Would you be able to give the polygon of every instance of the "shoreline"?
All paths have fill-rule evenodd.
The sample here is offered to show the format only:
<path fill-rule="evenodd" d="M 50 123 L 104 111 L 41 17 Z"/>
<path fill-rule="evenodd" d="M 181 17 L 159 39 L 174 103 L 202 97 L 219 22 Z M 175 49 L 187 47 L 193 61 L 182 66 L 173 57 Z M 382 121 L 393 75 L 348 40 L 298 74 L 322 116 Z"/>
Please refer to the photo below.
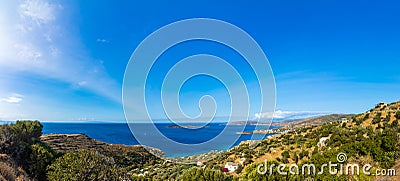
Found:
<path fill-rule="evenodd" d="M 239 143 L 238 144 L 227 149 L 213 150 L 208 151 L 200 153 L 197 153 L 189 155 L 174 156 L 168 157 L 170 156 L 165 156 L 164 152 L 161 149 L 145 145 L 137 144 L 132 145 L 120 144 L 110 143 L 95 139 L 83 133 L 60 134 L 58 133 L 52 133 L 48 134 L 43 134 L 41 137 L 42 141 L 46 142 L 46 143 L 54 141 L 58 147 L 58 145 L 67 144 L 64 142 L 58 140 L 63 137 L 66 138 L 75 139 L 75 141 L 81 143 L 85 143 L 85 140 L 95 142 L 96 147 L 97 146 L 102 146 L 107 145 L 112 146 L 131 147 L 135 147 L 139 148 L 142 147 L 149 151 L 152 154 L 160 158 L 162 158 L 168 160 L 179 160 L 188 158 L 193 157 L 199 157 L 203 155 L 212 154 L 218 154 L 229 151 L 234 148 L 238 146 L 243 144 L 247 144 L 255 142 L 258 142 L 266 139 L 270 139 L 275 136 L 280 134 L 272 134 L 267 136 L 263 139 L 259 140 L 244 140 Z M 72 146 L 75 149 L 79 149 L 78 146 L 74 145 L 76 146 Z M 71 145 L 67 147 L 71 148 Z M 85 146 L 81 147 L 85 148 Z M 57 148 L 54 150 L 58 150 Z M 164 155 L 162 156 L 159 155 Z"/>

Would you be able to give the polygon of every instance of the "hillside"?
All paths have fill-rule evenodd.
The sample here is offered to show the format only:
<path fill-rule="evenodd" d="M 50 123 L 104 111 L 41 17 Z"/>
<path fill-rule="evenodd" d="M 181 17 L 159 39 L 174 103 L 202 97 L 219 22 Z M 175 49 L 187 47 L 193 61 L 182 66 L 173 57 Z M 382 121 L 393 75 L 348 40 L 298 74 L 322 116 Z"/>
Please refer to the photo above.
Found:
<path fill-rule="evenodd" d="M 288 132 L 271 137 L 261 141 L 247 141 L 227 151 L 221 152 L 213 159 L 207 161 L 199 166 L 182 164 L 158 164 L 145 167 L 143 171 L 147 173 L 144 178 L 159 180 L 174 180 L 181 177 L 178 175 L 193 174 L 192 177 L 202 178 L 195 176 L 200 171 L 193 168 L 203 168 L 205 173 L 210 169 L 216 171 L 222 171 L 226 163 L 231 162 L 238 164 L 237 169 L 233 172 L 226 173 L 225 180 L 303 180 L 307 179 L 322 180 L 400 180 L 398 177 L 388 176 L 379 176 L 364 174 L 345 174 L 331 175 L 325 171 L 321 174 L 311 175 L 279 175 L 277 171 L 277 167 L 273 168 L 273 173 L 264 175 L 257 173 L 257 167 L 266 161 L 270 164 L 296 164 L 300 167 L 309 163 L 315 164 L 317 168 L 321 168 L 322 165 L 330 162 L 334 163 L 338 163 L 337 157 L 339 153 L 345 153 L 348 158 L 344 164 L 358 164 L 362 166 L 366 164 L 372 164 L 371 173 L 379 169 L 393 170 L 399 173 L 400 163 L 399 155 L 400 151 L 399 147 L 400 143 L 399 135 L 400 105 L 400 101 L 392 104 L 379 104 L 371 110 L 361 114 L 336 114 L 316 117 L 299 120 L 281 122 L 279 126 L 284 126 Z M 283 170 L 288 172 L 288 166 Z M 137 171 L 138 174 L 143 172 Z"/>
<path fill-rule="evenodd" d="M 55 134 L 42 136 L 42 126 L 39 121 L 18 121 L 12 124 L 0 125 L 0 181 L 7 180 L 66 180 L 66 176 L 71 180 L 127 180 L 130 176 L 129 171 L 140 168 L 164 162 L 149 152 L 162 156 L 163 153 L 158 149 L 141 146 L 130 146 L 109 144 L 95 140 L 83 134 Z"/>
<path fill-rule="evenodd" d="M 98 141 L 81 134 L 63 134 L 41 135 L 42 125 L 37 121 L 19 121 L 14 124 L 0 126 L 0 138 L 1 144 L 0 151 L 0 180 L 27 180 L 31 178 L 39 180 L 62 180 L 66 176 L 72 180 L 80 180 L 85 177 L 91 180 L 222 180 L 364 180 L 399 180 L 400 166 L 400 101 L 390 104 L 380 103 L 370 110 L 364 113 L 355 115 L 347 115 L 337 114 L 292 121 L 283 122 L 288 130 L 281 134 L 277 134 L 262 141 L 246 141 L 227 151 L 215 152 L 192 156 L 192 158 L 202 162 L 194 164 L 185 164 L 175 163 L 171 160 L 163 160 L 158 158 L 150 153 L 162 155 L 162 151 L 149 147 L 151 153 L 142 146 L 113 145 Z M 318 174 L 279 174 L 277 165 L 281 164 L 290 165 L 294 164 L 300 168 L 306 165 L 313 164 L 318 169 L 327 163 L 342 164 L 342 168 L 346 168 L 347 164 L 356 164 L 362 166 L 370 165 L 372 174 L 364 173 L 346 172 L 331 174 L 325 169 L 320 175 L 317 169 Z M 270 168 L 268 174 L 261 174 L 257 171 L 260 164 L 276 165 Z M 227 172 L 226 163 L 238 166 L 231 172 Z M 210 160 L 204 160 L 206 155 L 216 155 Z M 385 175 L 373 175 L 383 170 L 387 171 Z M 280 171 L 290 173 L 288 167 L 283 167 Z M 338 154 L 345 158 L 343 162 L 339 162 Z"/>
<path fill-rule="evenodd" d="M 341 152 L 345 153 L 348 158 L 348 163 L 357 163 L 361 165 L 368 163 L 372 165 L 374 170 L 379 169 L 394 169 L 396 173 L 400 173 L 399 145 L 400 145 L 399 133 L 400 128 L 398 123 L 400 120 L 400 101 L 389 104 L 381 103 L 377 105 L 372 109 L 364 113 L 356 115 L 331 115 L 283 123 L 292 125 L 292 131 L 285 134 L 281 134 L 262 141 L 258 144 L 256 148 L 250 148 L 248 144 L 242 144 L 220 155 L 215 159 L 208 162 L 207 165 L 216 169 L 223 167 L 226 162 L 234 162 L 239 163 L 239 167 L 235 172 L 231 174 L 234 178 L 242 180 L 253 179 L 258 180 L 264 178 L 275 179 L 283 177 L 275 173 L 272 175 L 261 175 L 256 172 L 257 166 L 267 160 L 270 163 L 297 164 L 302 165 L 310 162 L 320 166 L 324 163 L 333 162 L 337 162 L 336 156 Z M 343 180 L 372 180 L 376 179 L 391 180 L 400 180 L 399 177 L 384 176 L 377 176 L 362 174 L 360 175 L 339 175 L 336 179 Z M 282 176 L 288 179 L 305 179 L 310 177 L 317 180 L 333 179 L 332 175 L 324 174 L 313 176 L 294 175 Z"/>
<path fill-rule="evenodd" d="M 279 122 L 275 122 L 271 124 L 274 126 L 282 126 L 288 128 L 300 128 L 310 126 L 318 126 L 326 123 L 333 122 L 344 119 L 350 119 L 355 115 L 353 114 L 329 114 L 331 115 L 318 116 L 309 118 L 292 120 L 286 120 Z"/>
<path fill-rule="evenodd" d="M 18 180 L 22 181 L 25 180 L 29 180 L 28 175 L 23 169 L 17 166 L 15 162 L 11 157 L 6 154 L 0 154 L 0 181 Z"/>
<path fill-rule="evenodd" d="M 164 153 L 158 149 L 147 147 L 147 149 L 143 146 L 130 146 L 115 144 L 110 144 L 95 140 L 83 134 L 52 134 L 50 135 L 45 135 L 41 136 L 41 140 L 45 143 L 49 145 L 54 151 L 64 153 L 71 152 L 75 152 L 79 150 L 92 150 L 113 158 L 117 164 L 124 167 L 128 166 L 145 164 L 153 160 L 158 160 L 158 156 L 157 158 L 146 150 L 151 150 L 151 152 L 158 155 L 162 157 Z"/>

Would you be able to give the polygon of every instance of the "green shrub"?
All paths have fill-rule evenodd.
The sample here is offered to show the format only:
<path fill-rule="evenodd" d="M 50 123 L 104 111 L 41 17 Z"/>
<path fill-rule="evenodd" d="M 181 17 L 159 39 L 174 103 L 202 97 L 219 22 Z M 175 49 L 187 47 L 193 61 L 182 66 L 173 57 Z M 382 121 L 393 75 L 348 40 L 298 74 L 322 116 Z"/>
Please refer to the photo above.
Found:
<path fill-rule="evenodd" d="M 395 115 L 396 120 L 397 119 L 400 119 L 400 111 L 397 111 Z"/>
<path fill-rule="evenodd" d="M 114 159 L 105 156 L 93 151 L 85 150 L 81 150 L 77 152 L 70 152 L 55 160 L 55 162 L 48 167 L 48 179 L 56 181 L 63 180 L 79 181 L 94 180 L 122 180 L 123 176 L 115 165 Z"/>
<path fill-rule="evenodd" d="M 16 165 L 20 166 L 36 179 L 37 179 L 38 173 L 44 175 L 46 166 L 49 162 L 45 163 L 36 163 L 38 156 L 34 154 L 36 154 L 38 150 L 32 150 L 38 148 L 31 145 L 40 143 L 40 137 L 42 133 L 42 126 L 39 121 L 18 121 L 14 124 L 0 126 L 0 152 L 9 155 L 16 164 Z M 41 166 L 36 166 L 38 164 Z M 45 177 L 42 178 L 45 180 Z"/>
<path fill-rule="evenodd" d="M 226 175 L 222 172 L 220 170 L 216 170 L 208 169 L 209 168 L 204 169 L 197 167 L 193 167 L 184 171 L 182 175 L 180 176 L 178 180 L 187 181 L 223 181 L 232 180 L 232 178 Z"/>
<path fill-rule="evenodd" d="M 378 113 L 373 119 L 372 122 L 372 124 L 375 124 L 380 123 L 381 119 L 381 114 Z"/>
<path fill-rule="evenodd" d="M 46 171 L 47 173 L 46 167 L 52 163 L 55 160 L 56 154 L 51 148 L 46 145 L 42 143 L 38 143 L 33 145 L 32 146 L 32 152 L 30 156 L 29 169 L 28 169 L 31 174 L 32 177 L 38 180 L 46 180 Z"/>
<path fill-rule="evenodd" d="M 289 151 L 286 150 L 282 152 L 281 155 L 283 158 L 289 158 L 290 156 Z"/>

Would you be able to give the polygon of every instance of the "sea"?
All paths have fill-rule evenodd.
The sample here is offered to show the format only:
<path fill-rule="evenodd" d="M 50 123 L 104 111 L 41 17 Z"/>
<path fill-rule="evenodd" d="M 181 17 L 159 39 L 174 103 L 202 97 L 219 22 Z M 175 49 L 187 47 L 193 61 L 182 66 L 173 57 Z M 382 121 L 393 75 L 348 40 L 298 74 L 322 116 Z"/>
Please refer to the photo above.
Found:
<path fill-rule="evenodd" d="M 237 145 L 242 141 L 249 140 L 260 140 L 272 135 L 270 134 L 255 137 L 250 134 L 242 134 L 238 135 L 237 132 L 250 132 L 259 129 L 269 129 L 278 128 L 273 126 L 237 125 L 232 125 L 225 123 L 211 123 L 199 129 L 188 129 L 188 127 L 178 127 L 171 123 L 156 123 L 154 124 L 158 131 L 169 139 L 181 144 L 199 144 L 207 142 L 220 134 L 223 129 L 224 131 L 224 136 L 219 138 L 218 142 L 212 145 L 206 144 L 203 146 L 192 150 L 188 149 L 182 150 L 173 146 L 165 146 L 165 143 L 157 142 L 158 139 L 152 135 L 148 135 L 146 138 L 151 142 L 150 146 L 161 149 L 165 153 L 166 157 L 181 157 L 194 155 L 212 151 L 227 150 Z M 104 142 L 112 144 L 134 145 L 143 144 L 143 140 L 140 142 L 134 137 L 127 123 L 57 123 L 43 122 L 43 134 L 85 134 L 94 139 Z M 137 123 L 129 125 L 137 131 L 138 130 L 145 135 L 149 132 L 151 134 L 149 123 Z M 188 124 L 188 126 L 195 126 L 195 124 Z M 238 138 L 232 142 L 233 137 Z"/>

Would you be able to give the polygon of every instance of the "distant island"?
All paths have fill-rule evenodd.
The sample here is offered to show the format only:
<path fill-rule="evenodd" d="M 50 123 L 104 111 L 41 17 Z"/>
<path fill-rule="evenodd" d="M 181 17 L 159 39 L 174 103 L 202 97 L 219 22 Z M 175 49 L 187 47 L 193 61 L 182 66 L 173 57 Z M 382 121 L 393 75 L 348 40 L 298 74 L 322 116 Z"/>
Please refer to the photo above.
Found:
<path fill-rule="evenodd" d="M 236 134 L 242 135 L 246 135 L 253 134 L 253 132 L 236 132 Z"/>
<path fill-rule="evenodd" d="M 228 125 L 263 125 L 267 126 L 272 124 L 269 122 L 262 122 L 247 120 L 249 121 L 234 121 L 228 122 Z"/>
<path fill-rule="evenodd" d="M 168 125 L 170 126 L 166 126 L 166 128 L 183 128 L 190 129 L 203 128 L 207 128 L 210 126 L 203 126 L 189 125 L 183 125 L 185 126 L 177 125 Z"/>

